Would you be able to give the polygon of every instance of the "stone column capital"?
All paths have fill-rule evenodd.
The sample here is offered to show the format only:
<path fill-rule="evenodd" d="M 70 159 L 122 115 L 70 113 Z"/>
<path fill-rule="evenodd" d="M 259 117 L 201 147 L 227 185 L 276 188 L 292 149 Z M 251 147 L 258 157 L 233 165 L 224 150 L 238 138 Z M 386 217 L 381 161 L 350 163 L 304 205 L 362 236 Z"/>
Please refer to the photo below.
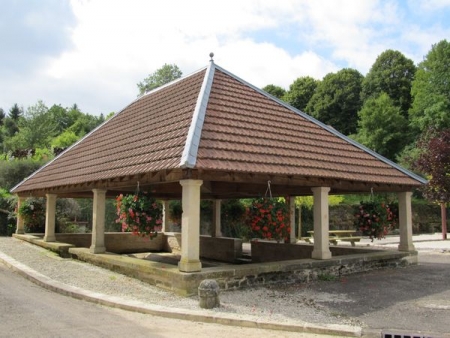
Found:
<path fill-rule="evenodd" d="M 180 180 L 180 185 L 185 186 L 201 186 L 203 184 L 203 180 L 187 179 L 185 180 Z"/>

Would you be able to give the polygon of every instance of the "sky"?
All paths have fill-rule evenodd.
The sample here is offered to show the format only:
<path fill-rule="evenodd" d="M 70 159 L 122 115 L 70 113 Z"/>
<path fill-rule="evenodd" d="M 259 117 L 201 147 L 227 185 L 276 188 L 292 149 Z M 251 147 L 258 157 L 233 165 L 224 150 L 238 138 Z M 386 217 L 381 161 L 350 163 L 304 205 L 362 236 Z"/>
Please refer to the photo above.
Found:
<path fill-rule="evenodd" d="M 365 75 L 382 52 L 389 49 L 398 50 L 417 64 L 423 60 L 433 44 L 445 39 L 450 40 L 450 0 L 242 0 L 213 1 L 204 0 L 0 0 L 0 107 L 7 113 L 15 102 L 26 110 L 41 100 L 50 108 L 54 103 L 68 108 L 76 104 L 82 112 L 96 115 L 119 111 L 136 99 L 138 92 L 137 84 L 165 64 L 176 64 L 186 76 L 208 65 L 210 52 L 214 52 L 214 63 L 257 87 L 273 84 L 288 89 L 290 84 L 299 77 L 308 75 L 320 80 L 327 74 L 345 68 L 353 68 Z"/>

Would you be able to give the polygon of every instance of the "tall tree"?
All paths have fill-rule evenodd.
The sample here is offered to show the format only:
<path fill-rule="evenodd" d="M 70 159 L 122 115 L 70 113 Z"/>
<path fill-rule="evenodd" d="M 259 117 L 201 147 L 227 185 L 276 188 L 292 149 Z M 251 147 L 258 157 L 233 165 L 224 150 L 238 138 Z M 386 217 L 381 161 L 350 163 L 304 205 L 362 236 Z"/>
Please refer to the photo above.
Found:
<path fill-rule="evenodd" d="M 58 134 L 61 133 L 70 126 L 73 122 L 68 113 L 66 108 L 64 108 L 60 105 L 59 105 L 54 104 L 49 110 L 48 108 L 48 112 L 51 118 L 55 124 L 56 126 L 56 130 Z"/>
<path fill-rule="evenodd" d="M 414 167 L 426 175 L 427 175 L 429 180 L 422 190 L 426 198 L 431 201 L 439 203 L 441 207 L 442 231 L 442 235 L 443 239 L 447 239 L 446 205 L 450 202 L 450 129 L 445 129 L 439 132 L 431 131 L 425 134 L 418 143 L 420 154 L 418 160 L 414 162 Z"/>
<path fill-rule="evenodd" d="M 22 109 L 18 107 L 17 103 L 15 104 L 14 104 L 10 110 L 9 115 L 10 118 L 17 122 L 18 122 L 19 118 L 23 116 L 23 111 Z"/>
<path fill-rule="evenodd" d="M 17 104 L 14 104 L 11 108 L 7 117 L 4 122 L 5 128 L 5 133 L 6 137 L 12 137 L 17 133 L 19 132 L 19 122 L 22 116 L 23 116 L 23 112 L 21 108 L 19 108 Z"/>
<path fill-rule="evenodd" d="M 10 150 L 19 149 L 31 149 L 49 147 L 51 138 L 55 136 L 57 128 L 51 116 L 48 112 L 48 109 L 42 101 L 38 101 L 37 105 L 30 106 L 27 110 L 23 120 L 20 121 L 21 126 L 19 132 L 7 142 Z"/>
<path fill-rule="evenodd" d="M 154 89 L 172 81 L 181 77 L 182 73 L 178 66 L 174 64 L 164 64 L 164 65 L 146 78 L 141 82 L 137 84 L 139 90 L 139 94 L 138 96 L 143 94 Z"/>
<path fill-rule="evenodd" d="M 3 126 L 4 122 L 6 116 L 3 109 L 1 107 L 0 110 L 0 127 Z"/>
<path fill-rule="evenodd" d="M 405 57 L 401 52 L 392 50 L 387 50 L 378 56 L 375 62 L 366 76 L 363 81 L 361 96 L 363 101 L 373 97 L 377 97 L 383 92 L 387 93 L 389 97 L 393 100 L 394 105 L 400 108 L 404 116 L 408 117 L 408 111 L 411 105 L 411 90 L 412 82 L 415 76 L 416 68 L 412 60 Z"/>
<path fill-rule="evenodd" d="M 394 161 L 397 156 L 407 143 L 407 138 L 405 137 L 407 126 L 407 120 L 402 114 L 399 107 L 395 106 L 393 101 L 386 93 L 382 93 L 377 98 L 370 98 L 366 100 L 362 108 L 358 113 L 359 118 L 358 123 L 358 132 L 355 138 L 359 142 L 380 154 Z"/>
<path fill-rule="evenodd" d="M 269 84 L 262 88 L 264 91 L 279 99 L 282 99 L 286 92 L 282 87 L 271 84 Z"/>
<path fill-rule="evenodd" d="M 415 78 L 413 82 L 411 91 L 413 99 L 412 107 L 409 112 L 411 125 L 416 129 L 418 133 L 425 131 L 430 128 L 441 129 L 450 128 L 450 44 L 447 40 L 443 40 L 433 46 L 424 59 L 418 66 Z"/>
<path fill-rule="evenodd" d="M 300 110 L 304 111 L 312 97 L 320 81 L 308 76 L 297 78 L 290 86 L 286 94 L 284 95 L 283 100 L 287 102 L 294 107 Z"/>
<path fill-rule="evenodd" d="M 360 96 L 363 77 L 356 69 L 345 68 L 335 73 L 330 73 L 326 75 L 317 87 L 316 90 L 306 108 L 306 112 L 326 124 L 330 125 L 344 134 L 348 135 L 356 132 L 358 118 L 357 113 L 361 107 L 361 100 Z"/>

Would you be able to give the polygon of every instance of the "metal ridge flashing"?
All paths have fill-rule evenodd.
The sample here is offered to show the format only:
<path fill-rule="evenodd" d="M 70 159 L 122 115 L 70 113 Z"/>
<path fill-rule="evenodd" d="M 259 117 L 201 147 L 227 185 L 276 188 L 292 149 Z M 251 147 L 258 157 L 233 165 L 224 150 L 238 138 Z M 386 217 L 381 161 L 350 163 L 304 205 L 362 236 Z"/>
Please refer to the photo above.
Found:
<path fill-rule="evenodd" d="M 219 66 L 215 65 L 216 68 L 244 84 L 250 87 L 263 95 L 285 107 L 317 125 L 325 129 L 340 138 L 377 158 L 381 161 L 391 166 L 412 178 L 425 185 L 428 181 L 416 174 L 404 168 L 392 161 L 379 154 L 363 145 L 348 137 L 344 135 L 330 126 L 329 126 L 309 115 L 301 111 L 296 108 L 291 106 L 287 103 L 275 97 L 261 89 L 251 84 Z"/>
<path fill-rule="evenodd" d="M 193 114 L 185 145 L 180 162 L 180 168 L 193 168 L 196 163 L 199 144 L 203 125 L 212 85 L 215 71 L 215 65 L 213 61 L 211 61 L 207 68 Z"/>

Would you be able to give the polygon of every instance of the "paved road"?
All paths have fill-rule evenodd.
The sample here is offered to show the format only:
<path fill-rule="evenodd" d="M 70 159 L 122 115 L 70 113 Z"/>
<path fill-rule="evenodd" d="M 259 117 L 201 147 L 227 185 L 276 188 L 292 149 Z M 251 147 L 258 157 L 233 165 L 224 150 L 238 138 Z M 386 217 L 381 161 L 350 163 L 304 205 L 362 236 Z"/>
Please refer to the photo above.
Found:
<path fill-rule="evenodd" d="M 327 296 L 324 301 L 323 297 L 319 304 L 327 307 L 329 311 L 344 317 L 350 317 L 363 323 L 373 329 L 382 329 L 387 332 L 391 329 L 403 330 L 404 334 L 412 334 L 420 332 L 434 333 L 440 337 L 450 337 L 450 252 L 446 250 L 436 250 L 419 252 L 419 265 L 406 268 L 388 269 L 347 276 L 335 281 L 322 281 L 306 286 L 312 294 Z"/>
<path fill-rule="evenodd" d="M 164 318 L 105 307 L 67 297 L 44 289 L 16 274 L 0 263 L 0 337 L 81 337 L 85 338 L 94 337 L 205 337 L 267 337 L 271 338 L 280 337 L 328 337 L 316 335 L 226 326 L 217 324 L 209 324 Z"/>

